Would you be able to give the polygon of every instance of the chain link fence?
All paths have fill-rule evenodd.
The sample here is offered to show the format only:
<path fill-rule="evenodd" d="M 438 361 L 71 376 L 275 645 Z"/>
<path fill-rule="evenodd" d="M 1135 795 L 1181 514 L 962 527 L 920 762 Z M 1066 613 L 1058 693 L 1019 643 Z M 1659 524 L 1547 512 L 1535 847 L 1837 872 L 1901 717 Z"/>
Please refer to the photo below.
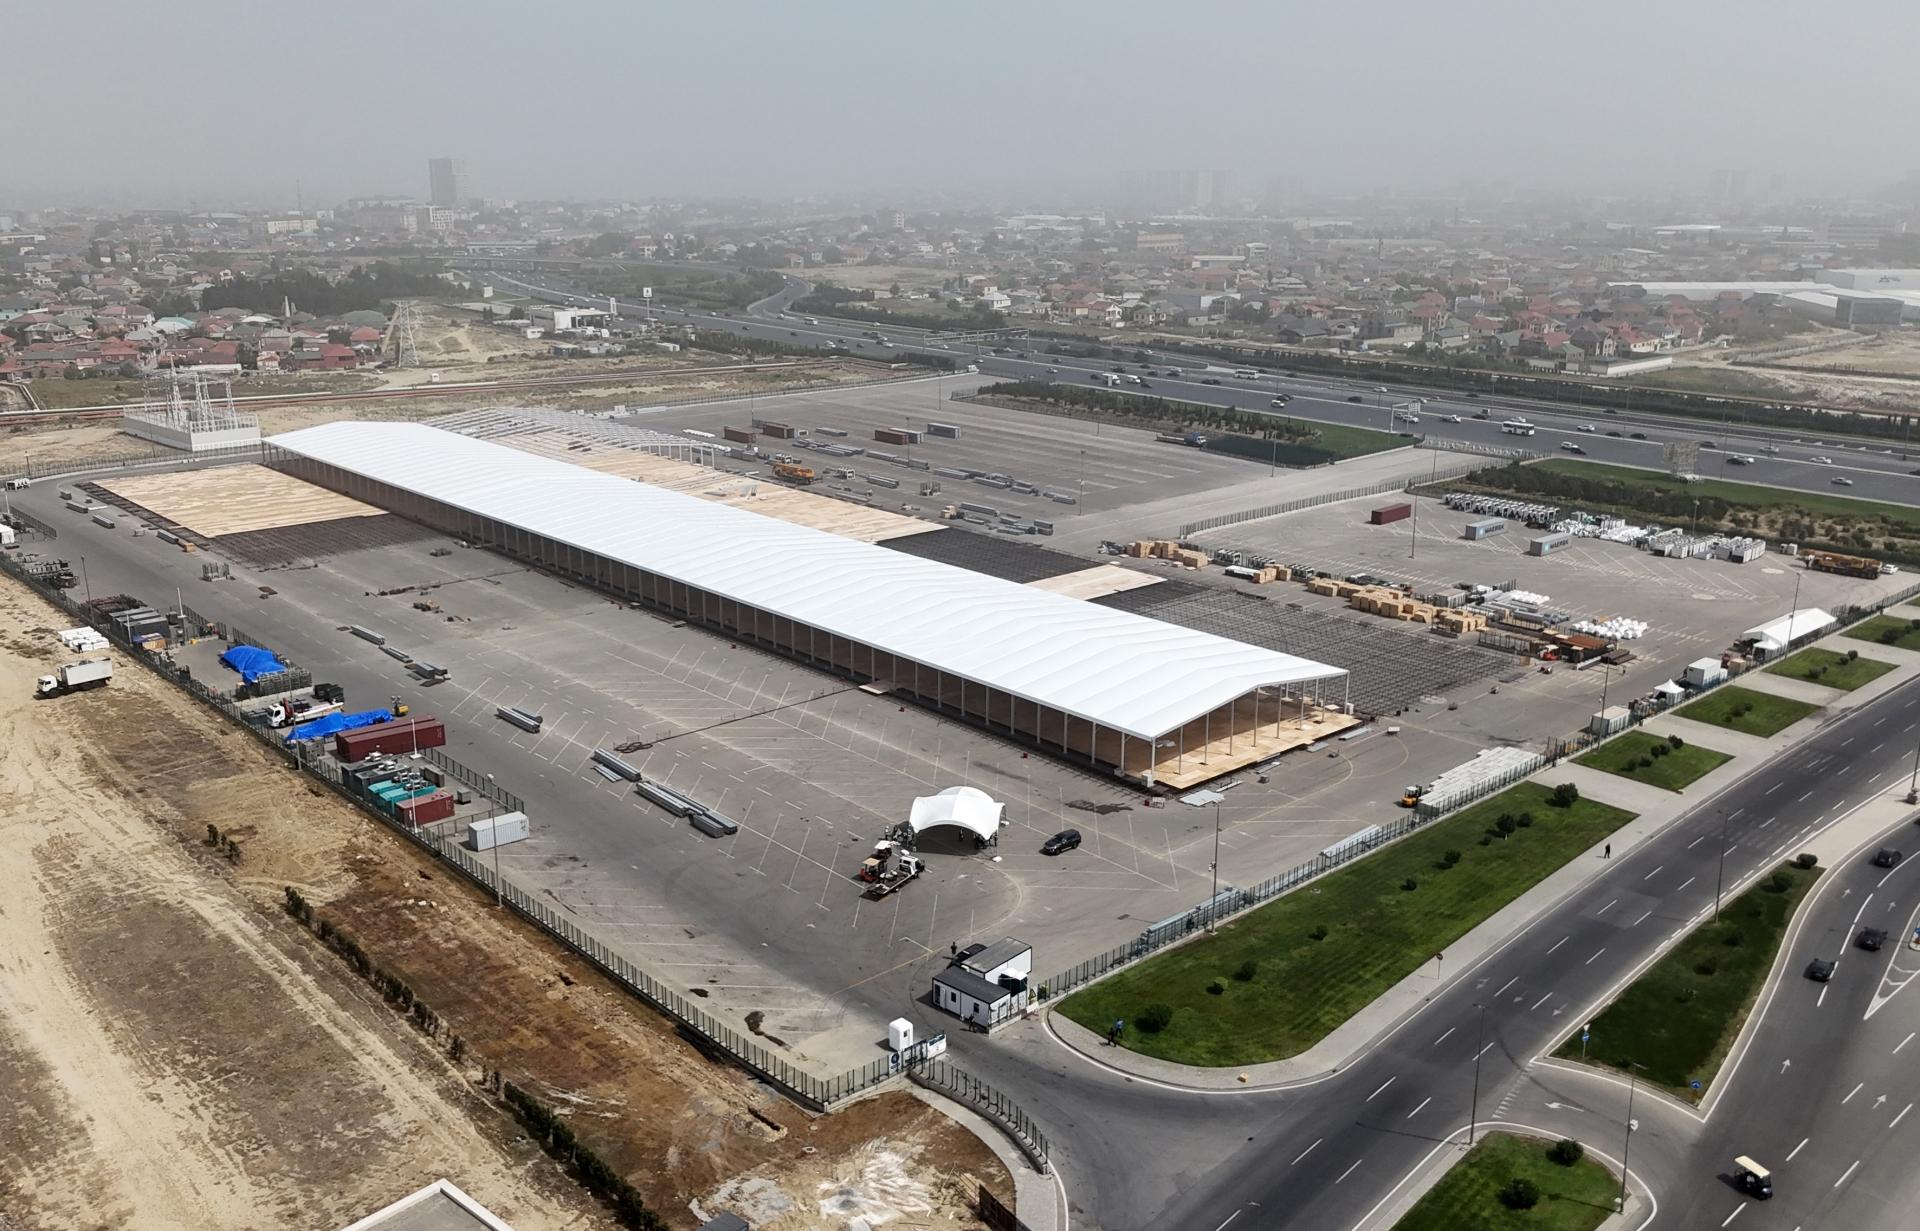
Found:
<path fill-rule="evenodd" d="M 1396 492 L 1407 492 L 1420 485 L 1459 478 L 1476 470 L 1477 465 L 1438 469 L 1424 478 L 1411 481 L 1391 480 L 1341 491 L 1299 498 L 1295 500 L 1228 513 L 1182 525 L 1177 534 L 1183 541 L 1193 535 L 1225 526 L 1274 517 L 1310 508 L 1357 498 Z"/>
<path fill-rule="evenodd" d="M 987 1116 L 1003 1128 L 1042 1175 L 1050 1173 L 1049 1146 L 1046 1136 L 1018 1104 L 991 1085 L 965 1072 L 943 1058 L 936 1057 L 910 1067 L 907 1072 L 911 1080 L 955 1099 Z"/>
<path fill-rule="evenodd" d="M 205 462 L 257 461 L 262 460 L 264 447 L 260 441 L 246 444 L 206 450 L 188 454 L 157 444 L 148 449 L 80 459 L 58 458 L 35 461 L 25 454 L 21 465 L 0 472 L 0 480 L 27 479 L 38 481 L 64 476 L 156 466 L 178 466 Z"/>

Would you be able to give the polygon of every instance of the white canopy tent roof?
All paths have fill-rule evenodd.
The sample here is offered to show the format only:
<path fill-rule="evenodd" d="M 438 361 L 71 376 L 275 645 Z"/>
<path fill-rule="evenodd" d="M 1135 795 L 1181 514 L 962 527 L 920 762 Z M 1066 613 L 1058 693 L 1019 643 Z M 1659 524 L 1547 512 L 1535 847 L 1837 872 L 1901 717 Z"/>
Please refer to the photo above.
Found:
<path fill-rule="evenodd" d="M 1751 639 L 1758 648 L 1769 651 L 1781 649 L 1798 638 L 1824 629 L 1835 623 L 1834 617 L 1819 608 L 1796 610 L 1783 617 L 1749 629 L 1743 635 L 1743 639 Z"/>
<path fill-rule="evenodd" d="M 931 827 L 950 825 L 968 829 L 983 839 L 993 838 L 998 832 L 1004 806 L 979 789 L 968 786 L 954 786 L 932 796 L 916 798 L 911 809 L 908 824 L 916 835 Z"/>
<path fill-rule="evenodd" d="M 1137 738 L 1156 739 L 1260 688 L 1338 679 L 1343 669 L 1039 589 L 419 423 L 346 421 L 276 435 L 267 442 L 280 449 L 715 594 Z"/>

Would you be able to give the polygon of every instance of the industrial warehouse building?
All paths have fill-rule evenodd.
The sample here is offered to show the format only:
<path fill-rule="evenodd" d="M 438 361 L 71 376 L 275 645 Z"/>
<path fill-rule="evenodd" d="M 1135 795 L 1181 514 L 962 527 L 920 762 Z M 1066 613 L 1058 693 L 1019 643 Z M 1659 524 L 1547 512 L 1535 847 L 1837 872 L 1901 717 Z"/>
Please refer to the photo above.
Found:
<path fill-rule="evenodd" d="M 340 421 L 271 438 L 267 463 L 295 476 L 725 634 L 919 701 L 992 730 L 1149 784 L 1189 786 L 1355 725 L 1348 711 L 1345 670 L 1038 589 L 423 424 Z"/>

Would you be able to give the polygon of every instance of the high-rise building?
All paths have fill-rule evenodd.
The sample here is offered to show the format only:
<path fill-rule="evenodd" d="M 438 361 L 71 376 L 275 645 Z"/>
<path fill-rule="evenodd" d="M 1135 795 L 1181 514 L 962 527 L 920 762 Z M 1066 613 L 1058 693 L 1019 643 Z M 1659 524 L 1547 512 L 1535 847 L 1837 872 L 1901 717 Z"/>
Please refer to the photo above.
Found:
<path fill-rule="evenodd" d="M 465 160 L 450 158 L 429 159 L 430 205 L 451 210 L 462 207 L 468 196 Z"/>

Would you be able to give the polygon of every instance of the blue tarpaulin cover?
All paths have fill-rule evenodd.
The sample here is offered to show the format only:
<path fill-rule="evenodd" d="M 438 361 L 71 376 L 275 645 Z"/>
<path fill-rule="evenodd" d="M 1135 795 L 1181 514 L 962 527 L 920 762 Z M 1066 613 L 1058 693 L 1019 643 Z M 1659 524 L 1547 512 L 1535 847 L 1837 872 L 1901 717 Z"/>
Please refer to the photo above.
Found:
<path fill-rule="evenodd" d="M 293 743 L 329 736 L 339 732 L 373 725 L 391 720 L 392 716 L 389 710 L 382 709 L 353 714 L 334 713 L 294 727 L 285 738 L 284 742 Z"/>
<path fill-rule="evenodd" d="M 234 645 L 220 655 L 221 663 L 238 672 L 246 683 L 252 683 L 262 676 L 283 672 L 288 668 L 269 651 L 258 647 L 243 645 Z"/>

